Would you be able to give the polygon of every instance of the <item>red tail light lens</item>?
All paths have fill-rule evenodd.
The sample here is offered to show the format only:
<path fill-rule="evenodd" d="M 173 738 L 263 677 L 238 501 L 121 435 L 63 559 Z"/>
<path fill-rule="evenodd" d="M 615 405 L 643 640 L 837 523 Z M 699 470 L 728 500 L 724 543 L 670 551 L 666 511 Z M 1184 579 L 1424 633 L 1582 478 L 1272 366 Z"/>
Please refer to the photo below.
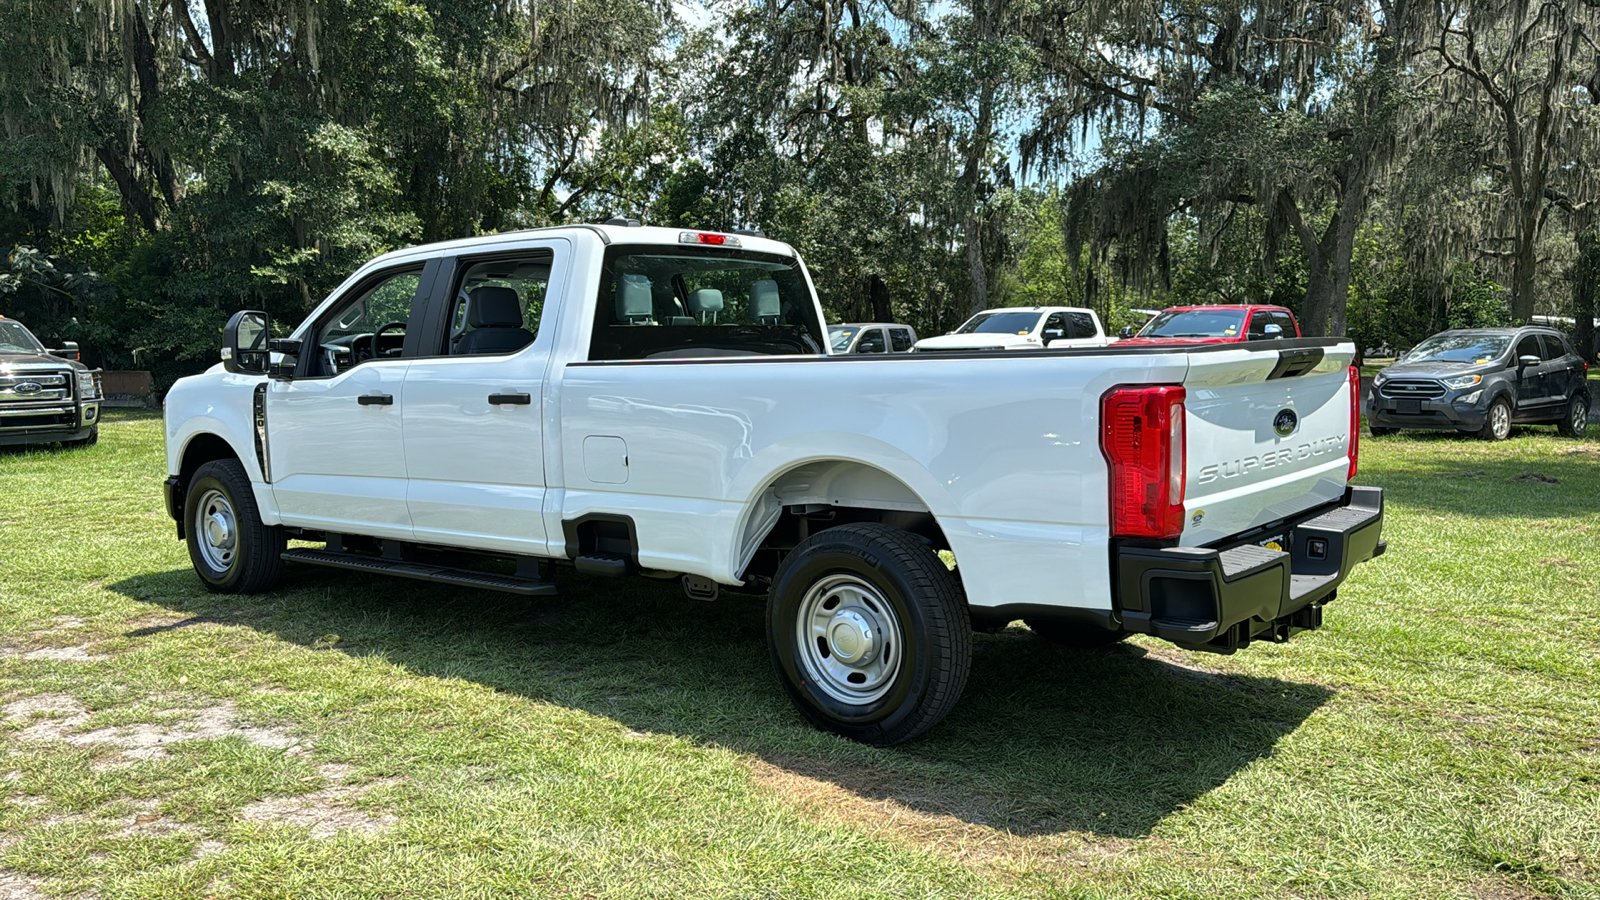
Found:
<path fill-rule="evenodd" d="M 1360 419 L 1361 401 L 1361 388 L 1359 370 L 1356 366 L 1350 366 L 1348 370 L 1350 389 L 1350 424 L 1349 431 L 1347 483 L 1353 479 L 1358 469 Z"/>
<path fill-rule="evenodd" d="M 1117 387 L 1103 396 L 1101 407 L 1101 447 L 1110 469 L 1111 531 L 1117 537 L 1173 538 L 1182 534 L 1184 516 L 1185 452 L 1185 389 L 1179 386 Z"/>

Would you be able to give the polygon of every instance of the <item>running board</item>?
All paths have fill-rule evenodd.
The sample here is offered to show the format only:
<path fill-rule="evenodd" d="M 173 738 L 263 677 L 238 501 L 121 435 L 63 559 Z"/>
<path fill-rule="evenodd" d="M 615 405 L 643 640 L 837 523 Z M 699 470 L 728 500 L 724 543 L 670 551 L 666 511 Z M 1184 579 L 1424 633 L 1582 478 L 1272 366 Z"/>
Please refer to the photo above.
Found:
<path fill-rule="evenodd" d="M 529 596 L 554 596 L 558 592 L 553 582 L 418 562 L 393 560 L 355 554 L 296 548 L 285 550 L 281 555 L 282 560 L 323 566 L 345 570 L 384 574 L 460 587 L 494 590 Z"/>

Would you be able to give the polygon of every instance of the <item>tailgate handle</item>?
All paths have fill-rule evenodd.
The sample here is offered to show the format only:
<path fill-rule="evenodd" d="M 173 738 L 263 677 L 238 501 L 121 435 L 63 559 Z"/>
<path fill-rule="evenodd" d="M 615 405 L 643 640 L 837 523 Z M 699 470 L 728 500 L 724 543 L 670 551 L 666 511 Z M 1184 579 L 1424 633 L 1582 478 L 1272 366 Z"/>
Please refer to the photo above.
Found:
<path fill-rule="evenodd" d="M 1322 360 L 1324 353 L 1323 348 L 1291 348 L 1280 350 L 1279 361 L 1267 377 L 1268 380 L 1302 375 L 1314 369 Z"/>

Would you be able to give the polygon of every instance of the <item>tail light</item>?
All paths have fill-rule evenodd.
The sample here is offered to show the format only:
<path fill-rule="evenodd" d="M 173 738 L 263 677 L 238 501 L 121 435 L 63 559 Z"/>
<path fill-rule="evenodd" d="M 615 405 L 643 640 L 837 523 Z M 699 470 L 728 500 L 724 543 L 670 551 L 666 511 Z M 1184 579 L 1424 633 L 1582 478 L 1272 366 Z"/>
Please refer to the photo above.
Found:
<path fill-rule="evenodd" d="M 1347 482 L 1353 480 L 1358 470 L 1361 391 L 1359 369 L 1355 366 L 1347 368 L 1350 387 L 1350 421 L 1348 445 L 1348 459 Z"/>
<path fill-rule="evenodd" d="M 1101 449 L 1110 467 L 1111 532 L 1118 537 L 1171 538 L 1181 535 L 1184 517 L 1185 455 L 1185 389 L 1179 386 L 1116 387 L 1103 396 L 1101 406 Z"/>

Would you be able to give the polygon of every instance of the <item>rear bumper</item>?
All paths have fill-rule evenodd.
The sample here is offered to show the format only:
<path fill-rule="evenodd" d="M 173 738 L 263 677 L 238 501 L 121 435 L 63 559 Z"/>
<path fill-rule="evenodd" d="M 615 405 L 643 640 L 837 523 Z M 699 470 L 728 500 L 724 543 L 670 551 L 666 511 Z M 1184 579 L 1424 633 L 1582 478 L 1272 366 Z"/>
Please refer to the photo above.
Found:
<path fill-rule="evenodd" d="M 1286 641 L 1293 633 L 1321 626 L 1322 606 L 1333 599 L 1337 588 L 1357 565 L 1382 554 L 1383 493 L 1381 488 L 1349 487 L 1340 504 L 1314 511 L 1303 519 L 1286 521 L 1273 529 L 1272 536 L 1283 535 L 1287 550 L 1274 550 L 1248 543 L 1226 549 L 1195 547 L 1118 547 L 1113 563 L 1121 625 L 1124 631 L 1149 634 L 1192 648 L 1229 653 L 1257 640 Z"/>

